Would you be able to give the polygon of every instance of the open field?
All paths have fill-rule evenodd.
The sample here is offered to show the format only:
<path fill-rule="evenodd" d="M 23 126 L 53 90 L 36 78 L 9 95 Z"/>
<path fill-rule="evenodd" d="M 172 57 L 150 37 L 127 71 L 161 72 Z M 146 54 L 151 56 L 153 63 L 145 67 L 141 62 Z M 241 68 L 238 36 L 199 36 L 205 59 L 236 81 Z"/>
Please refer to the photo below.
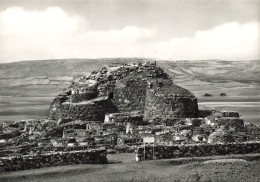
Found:
<path fill-rule="evenodd" d="M 251 182 L 260 180 L 260 176 L 259 172 L 260 168 L 259 154 L 234 155 L 228 156 L 212 156 L 206 157 L 186 158 L 162 160 L 158 160 L 141 162 L 136 163 L 134 160 L 134 154 L 110 154 L 108 157 L 110 163 L 106 165 L 73 165 L 22 171 L 8 173 L 0 175 L 0 180 L 4 182 L 10 181 L 15 182 L 15 181 L 46 182 L 50 181 L 55 182 L 79 181 L 86 182 L 115 182 L 137 181 L 141 182 L 150 181 L 154 182 L 157 181 L 171 182 L 178 181 L 195 181 L 196 178 L 200 181 L 215 182 L 213 181 L 224 182 L 249 181 Z"/>
<path fill-rule="evenodd" d="M 13 120 L 18 121 L 24 119 L 39 118 L 43 118 L 48 117 L 49 113 L 49 106 L 53 98 L 64 88 L 69 85 L 27 85 L 29 86 L 10 87 L 0 89 L 0 122 L 7 120 Z"/>
<path fill-rule="evenodd" d="M 208 109 L 213 108 L 219 110 L 236 111 L 240 113 L 240 117 L 243 118 L 247 122 L 248 122 L 260 125 L 260 86 L 257 84 L 244 83 L 236 82 L 231 81 L 226 83 L 215 83 L 207 82 L 195 79 L 192 81 L 178 80 L 177 84 L 191 91 L 198 99 L 199 109 Z M 213 95 L 209 97 L 203 96 L 206 93 Z M 220 96 L 221 93 L 226 93 L 228 96 Z"/>
<path fill-rule="evenodd" d="M 252 86 L 244 84 L 244 88 L 240 88 L 242 84 L 238 83 L 234 84 L 232 88 L 229 84 L 218 83 L 212 84 L 205 82 L 201 82 L 197 84 L 194 82 L 180 82 L 176 84 L 188 89 L 194 93 L 198 99 L 199 106 L 201 109 L 208 108 L 214 108 L 220 110 L 238 111 L 240 113 L 241 117 L 245 119 L 245 121 L 250 122 L 256 124 L 260 124 L 260 98 L 259 93 L 260 88 L 257 86 Z M 49 111 L 49 106 L 52 100 L 62 89 L 67 87 L 69 85 L 29 85 L 27 86 L 22 86 L 18 87 L 6 88 L 0 90 L 0 121 L 13 120 L 18 120 L 34 118 L 41 118 L 48 117 Z M 228 94 L 224 97 L 219 96 L 220 93 L 225 91 Z M 210 93 L 214 96 L 210 97 L 206 97 L 202 96 L 206 93 Z"/>

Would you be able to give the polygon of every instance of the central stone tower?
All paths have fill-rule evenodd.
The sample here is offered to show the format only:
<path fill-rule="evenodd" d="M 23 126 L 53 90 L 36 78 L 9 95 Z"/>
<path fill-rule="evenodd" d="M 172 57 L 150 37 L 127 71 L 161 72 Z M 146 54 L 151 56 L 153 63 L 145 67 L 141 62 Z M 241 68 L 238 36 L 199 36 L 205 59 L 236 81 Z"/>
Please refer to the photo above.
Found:
<path fill-rule="evenodd" d="M 94 121 L 104 121 L 105 114 L 110 113 L 140 111 L 143 115 L 145 120 L 149 120 L 155 118 L 160 118 L 164 119 L 198 117 L 198 108 L 197 99 L 192 93 L 185 89 L 174 84 L 167 74 L 163 70 L 152 63 L 147 62 L 143 63 L 123 64 L 118 66 L 106 67 L 94 72 L 88 77 L 82 77 L 77 81 L 72 83 L 72 85 L 59 94 L 53 101 L 50 107 L 50 117 L 54 119 L 64 119 L 77 120 L 75 119 Z"/>

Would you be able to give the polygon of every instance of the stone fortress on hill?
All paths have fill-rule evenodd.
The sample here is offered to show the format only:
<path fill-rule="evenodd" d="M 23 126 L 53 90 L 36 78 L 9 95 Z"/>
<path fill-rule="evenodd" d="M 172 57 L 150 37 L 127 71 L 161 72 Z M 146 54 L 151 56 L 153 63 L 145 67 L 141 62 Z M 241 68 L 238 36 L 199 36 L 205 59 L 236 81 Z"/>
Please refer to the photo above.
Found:
<path fill-rule="evenodd" d="M 157 144 L 167 144 L 182 143 L 190 144 L 195 143 L 238 142 L 259 139 L 259 130 L 252 125 L 244 122 L 239 116 L 239 113 L 233 112 L 210 110 L 198 110 L 197 98 L 188 90 L 174 84 L 172 80 L 161 68 L 156 66 L 156 63 L 146 62 L 144 63 L 120 64 L 102 68 L 97 71 L 93 71 L 91 75 L 87 77 L 82 77 L 74 81 L 71 86 L 61 92 L 53 101 L 50 107 L 50 118 L 56 120 L 59 126 L 65 126 L 63 129 L 63 136 L 72 137 L 88 136 L 94 138 L 95 142 L 102 144 L 113 141 L 117 149 L 128 144 L 141 143 L 144 137 L 154 136 Z"/>
<path fill-rule="evenodd" d="M 143 115 L 144 122 L 156 118 L 164 119 L 162 120 L 177 118 L 192 118 L 199 117 L 197 99 L 192 93 L 185 89 L 174 84 L 171 79 L 162 69 L 151 63 L 145 62 L 147 63 L 136 63 L 117 66 L 109 68 L 105 67 L 98 71 L 93 73 L 88 77 L 81 77 L 78 81 L 73 83 L 70 87 L 55 98 L 51 106 L 50 117 L 54 119 L 90 120 L 91 121 L 104 121 L 105 115 L 109 113 L 117 113 L 137 111 Z"/>
<path fill-rule="evenodd" d="M 5 123 L 0 126 L 0 171 L 12 171 L 58 165 L 90 163 L 107 163 L 106 153 L 127 152 L 135 152 L 139 158 L 144 160 L 183 157 L 187 157 L 230 154 L 260 153 L 260 127 L 246 122 L 235 112 L 208 110 L 199 110 L 196 97 L 189 91 L 173 83 L 172 79 L 155 63 L 147 62 L 143 63 L 121 64 L 102 68 L 97 71 L 93 71 L 91 75 L 79 78 L 55 97 L 50 106 L 50 119 L 38 119 L 24 120 L 12 123 Z M 143 139 L 148 137 L 154 138 L 155 146 L 147 145 L 144 153 Z"/>

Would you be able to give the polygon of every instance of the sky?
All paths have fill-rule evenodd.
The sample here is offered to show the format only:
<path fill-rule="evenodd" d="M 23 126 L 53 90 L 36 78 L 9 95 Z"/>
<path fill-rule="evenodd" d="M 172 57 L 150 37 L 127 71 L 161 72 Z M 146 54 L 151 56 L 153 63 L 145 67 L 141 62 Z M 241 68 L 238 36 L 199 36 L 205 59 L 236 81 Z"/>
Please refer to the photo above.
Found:
<path fill-rule="evenodd" d="M 260 1 L 255 0 L 153 0 L 0 0 L 0 63 L 30 60 L 81 58 L 99 58 L 132 57 L 152 58 L 172 60 L 193 60 L 216 59 L 239 61 L 260 59 Z"/>

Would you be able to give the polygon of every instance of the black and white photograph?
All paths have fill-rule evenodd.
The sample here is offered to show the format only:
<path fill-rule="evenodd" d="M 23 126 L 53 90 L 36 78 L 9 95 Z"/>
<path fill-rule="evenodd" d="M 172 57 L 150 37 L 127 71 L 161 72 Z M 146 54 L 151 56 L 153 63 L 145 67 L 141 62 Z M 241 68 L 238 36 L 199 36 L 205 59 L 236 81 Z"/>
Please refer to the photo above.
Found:
<path fill-rule="evenodd" d="M 260 0 L 0 0 L 0 182 L 7 182 L 237 182 L 260 182 Z"/>

